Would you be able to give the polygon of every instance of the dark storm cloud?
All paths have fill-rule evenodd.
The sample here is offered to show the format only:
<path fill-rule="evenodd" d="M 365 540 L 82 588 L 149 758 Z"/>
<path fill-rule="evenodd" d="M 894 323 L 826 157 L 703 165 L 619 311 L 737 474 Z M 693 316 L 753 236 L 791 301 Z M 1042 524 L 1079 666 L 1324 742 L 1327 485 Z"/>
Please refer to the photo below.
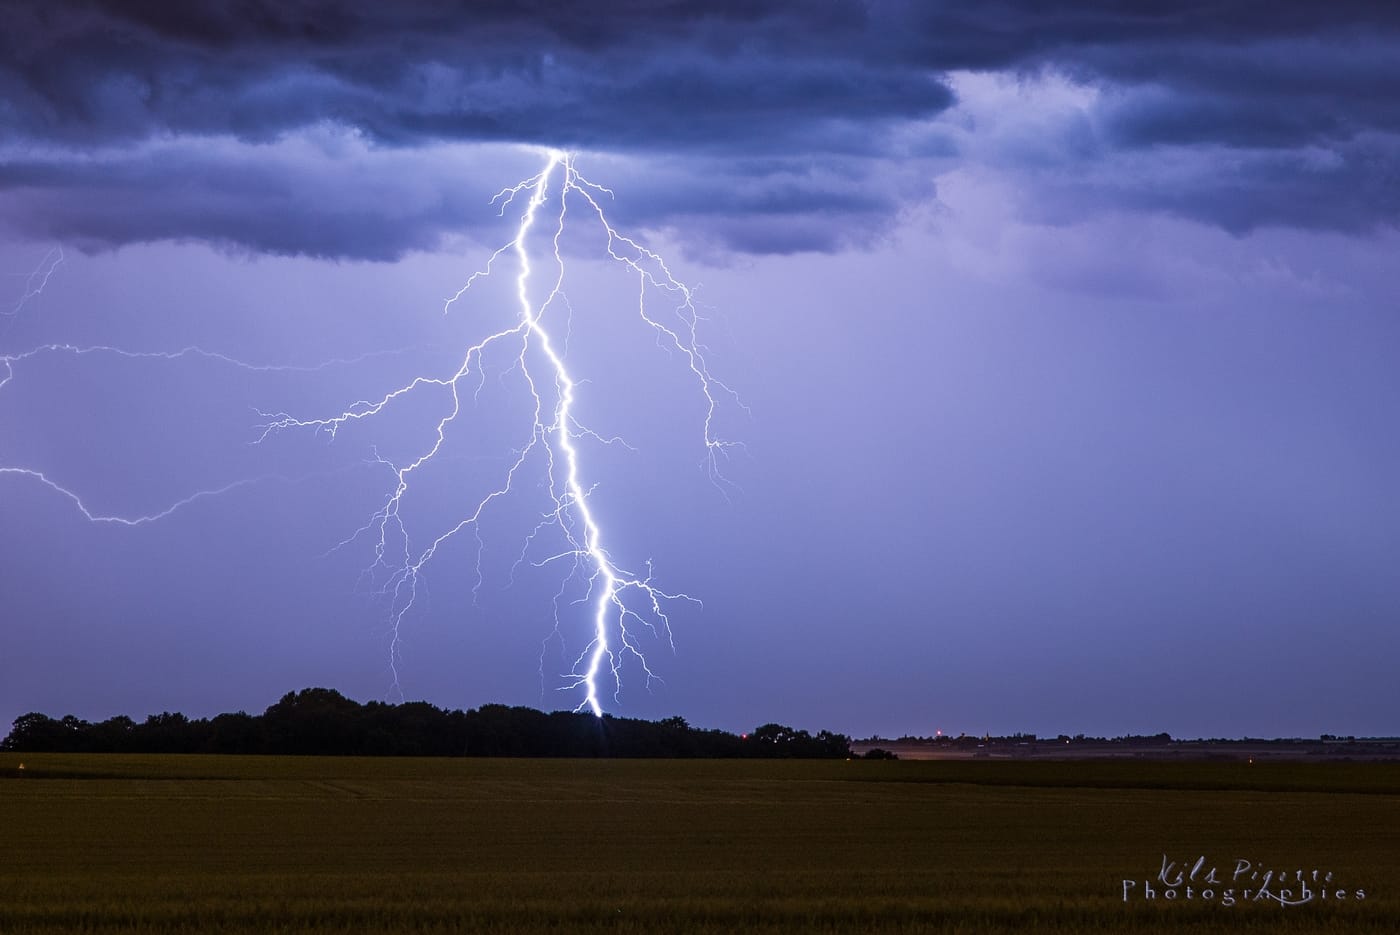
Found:
<path fill-rule="evenodd" d="M 269 253 L 388 260 L 414 249 L 432 249 L 457 228 L 463 216 L 480 215 L 491 194 L 473 180 L 486 174 L 471 153 L 421 154 L 411 151 L 374 152 L 356 148 L 354 158 L 344 158 L 344 148 L 354 141 L 301 139 L 257 147 L 254 159 L 236 143 L 201 140 L 197 146 L 169 142 L 90 157 L 65 155 L 13 160 L 0 167 L 0 192 L 8 193 L 0 225 L 91 250 L 114 248 L 133 241 L 200 240 L 224 247 Z M 455 184 L 439 183 L 450 175 Z"/>
<path fill-rule="evenodd" d="M 1165 143 L 1224 143 L 1245 147 L 1283 147 L 1347 139 L 1366 130 L 1400 131 L 1400 63 L 1395 36 L 1353 37 L 1337 45 L 1306 37 L 1244 47 L 1229 47 L 1216 43 L 1180 48 L 1154 44 L 1094 56 L 1099 69 L 1132 90 L 1105 115 L 1115 140 L 1132 146 Z"/>
<path fill-rule="evenodd" d="M 687 206 L 671 186 L 634 219 L 653 228 L 695 225 L 697 237 L 744 251 L 828 250 L 878 237 L 893 221 L 904 197 L 928 198 L 942 144 L 910 145 L 909 128 L 928 127 L 956 103 L 945 76 L 956 69 L 1066 74 L 1105 91 L 1093 114 L 1096 144 L 1079 168 L 1091 174 L 1118 153 L 1174 147 L 1336 152 L 1346 170 L 1307 174 L 1301 157 L 1269 163 L 1281 186 L 1298 181 L 1314 209 L 1282 212 L 1253 184 L 1235 190 L 1204 177 L 1198 190 L 1163 191 L 1149 170 L 1125 205 L 1160 204 L 1237 231 L 1273 222 L 1356 230 L 1396 222 L 1394 199 L 1356 197 L 1385 187 L 1397 151 L 1400 8 L 1368 3 L 1067 3 L 765 2 L 460 3 L 233 0 L 199 3 L 22 0 L 8 5 L 0 47 L 0 116 L 8 146 L 0 185 L 12 227 L 97 244 L 169 237 L 213 238 L 273 252 L 382 257 L 431 246 L 462 222 L 445 175 L 434 197 L 384 223 L 287 191 L 310 168 L 298 162 L 279 185 L 257 161 L 264 145 L 327 125 L 352 130 L 377 149 L 410 150 L 457 142 L 534 143 L 681 165 L 707 195 Z M 146 141 L 172 138 L 236 140 L 249 145 L 237 154 L 221 143 L 203 166 L 198 146 L 140 170 L 131 163 Z M 64 152 L 109 152 L 117 170 Z M 328 169 L 330 178 L 355 174 L 345 166 Z M 243 198 L 223 197 L 241 179 Z"/>
<path fill-rule="evenodd" d="M 1165 211 L 1184 217 L 1206 217 L 1233 233 L 1241 234 L 1265 224 L 1364 233 L 1383 221 L 1393 225 L 1400 216 L 1400 150 L 1395 140 L 1362 137 L 1332 152 L 1320 153 L 1275 150 L 1216 160 L 1211 172 L 1204 165 L 1191 186 L 1176 190 L 1123 187 L 1120 203 Z"/>
<path fill-rule="evenodd" d="M 457 145 L 422 148 L 372 148 L 352 134 L 324 129 L 253 148 L 229 139 L 164 141 L 89 156 L 64 153 L 14 159 L 0 165 L 0 197 L 5 198 L 0 227 L 93 250 L 114 248 L 133 241 L 200 240 L 236 250 L 389 261 L 408 250 L 436 248 L 464 226 L 501 223 L 488 204 L 500 185 L 500 165 L 490 148 Z M 623 226 L 665 226 L 699 252 L 721 253 L 728 250 L 774 253 L 835 250 L 874 238 L 906 204 L 931 197 L 932 181 L 920 171 L 893 171 L 881 162 L 833 155 L 817 166 L 791 164 L 785 160 L 649 159 L 597 156 L 599 178 L 630 180 L 607 210 Z"/>
<path fill-rule="evenodd" d="M 577 4 L 271 3 L 185 4 L 21 4 L 3 41 L 4 86 L 14 129 L 36 139 L 89 144 L 145 136 L 153 132 L 230 133 L 258 141 L 323 119 L 352 125 L 383 142 L 406 143 L 427 139 L 503 140 L 573 147 L 665 149 L 719 146 L 843 149 L 850 138 L 826 125 L 852 119 L 865 126 L 937 113 L 952 102 L 948 90 L 927 70 L 873 60 L 858 5 L 817 6 L 815 14 L 774 4 L 610 3 L 596 16 Z"/>
<path fill-rule="evenodd" d="M 1035 222 L 1056 225 L 1069 224 L 1093 214 L 1144 211 L 1204 221 L 1239 236 L 1265 226 L 1327 231 L 1363 235 L 1400 220 L 1400 147 L 1394 138 L 1367 135 L 1330 150 L 1284 149 L 1231 150 L 1218 147 L 1191 147 L 1164 155 L 1158 152 L 1130 154 L 1099 164 L 1092 175 L 1067 173 L 1060 167 L 1026 170 L 1034 195 L 1023 199 L 1021 207 Z"/>

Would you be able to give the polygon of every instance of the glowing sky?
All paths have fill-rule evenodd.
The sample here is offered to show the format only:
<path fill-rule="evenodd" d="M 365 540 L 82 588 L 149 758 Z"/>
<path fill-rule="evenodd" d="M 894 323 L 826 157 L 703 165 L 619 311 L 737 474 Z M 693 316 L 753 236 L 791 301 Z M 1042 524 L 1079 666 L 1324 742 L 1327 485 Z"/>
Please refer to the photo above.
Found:
<path fill-rule="evenodd" d="M 284 432 L 255 445 L 264 411 L 320 415 L 460 362 L 460 353 L 512 299 L 509 274 L 445 316 L 442 305 L 511 233 L 490 196 L 543 168 L 542 146 L 574 149 L 580 171 L 617 192 L 608 211 L 696 289 L 709 365 L 750 408 L 726 407 L 717 430 L 746 444 L 717 487 L 704 467 L 703 410 L 685 369 L 635 324 L 635 285 L 606 261 L 596 230 L 568 236 L 570 345 L 595 430 L 632 446 L 593 446 L 587 482 L 621 560 L 705 601 L 673 614 L 674 641 L 649 646 L 659 683 L 628 682 L 611 711 L 740 729 L 768 720 L 854 732 L 1013 731 L 1230 735 L 1400 732 L 1394 661 L 1400 651 L 1400 271 L 1400 13 L 1376 4 L 1144 4 L 732 3 L 493 4 L 236 2 L 184 4 L 10 3 L 0 44 L 0 357 L 0 465 L 42 472 L 98 514 L 148 516 L 200 491 L 246 482 L 140 527 L 88 524 L 72 502 L 27 474 L 0 473 L 0 722 L 32 709 L 85 716 L 260 709 L 288 690 L 322 684 L 366 700 L 389 690 L 387 617 L 365 589 L 369 542 L 330 551 L 381 508 L 391 476 L 375 455 L 409 452 L 435 420 L 428 403 L 336 437 Z M 536 515 L 525 503 L 486 524 L 479 589 L 474 539 L 435 560 L 401 633 L 403 694 L 455 708 L 493 701 L 568 708 L 566 652 L 547 644 L 557 578 L 512 567 Z M 490 380 L 412 518 L 429 524 L 502 466 L 522 412 L 503 378 Z M 193 345 L 254 367 L 191 353 L 173 360 L 35 350 L 54 343 L 168 354 Z"/>

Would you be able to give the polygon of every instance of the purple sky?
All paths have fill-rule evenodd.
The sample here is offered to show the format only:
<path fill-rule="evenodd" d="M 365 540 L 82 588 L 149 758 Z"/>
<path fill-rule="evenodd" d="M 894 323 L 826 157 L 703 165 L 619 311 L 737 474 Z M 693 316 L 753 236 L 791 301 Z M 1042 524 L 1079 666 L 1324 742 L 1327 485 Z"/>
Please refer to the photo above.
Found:
<path fill-rule="evenodd" d="M 389 609 L 373 595 L 371 536 L 335 550 L 386 502 L 396 464 L 431 447 L 437 400 L 418 397 L 335 436 L 285 430 L 259 442 L 262 410 L 318 419 L 460 363 L 463 349 L 513 314 L 510 263 L 445 316 L 442 305 L 512 232 L 490 196 L 541 170 L 546 146 L 572 148 L 580 172 L 615 191 L 609 214 L 696 289 L 708 366 L 749 409 L 722 397 L 714 428 L 744 445 L 714 484 L 704 468 L 704 404 L 684 364 L 637 321 L 635 279 L 603 257 L 597 228 L 572 222 L 564 240 L 572 321 L 567 357 L 590 428 L 634 448 L 580 444 L 590 499 L 617 560 L 705 603 L 673 605 L 674 644 L 642 634 L 654 683 L 630 660 L 612 712 L 742 730 L 767 720 L 853 732 L 1170 732 L 1177 736 L 1400 734 L 1400 432 L 1400 231 L 1400 15 L 1372 4 L 1174 4 L 940 4 L 640 3 L 520 12 L 521 4 L 207 3 L 183 13 L 164 5 L 19 2 L 0 41 L 0 573 L 0 723 L 32 710 L 102 719 L 117 713 L 259 711 L 288 690 L 322 684 L 364 700 L 391 695 Z M 533 474 L 485 518 L 476 537 L 457 537 L 425 567 L 420 598 L 400 621 L 403 695 L 457 708 L 497 702 L 573 708 L 560 641 L 548 641 L 559 574 L 512 564 L 540 517 Z M 415 551 L 445 531 L 506 467 L 529 410 L 503 360 L 403 507 Z M 142 525 L 94 524 L 34 471 L 76 495 L 94 515 L 149 516 L 203 490 L 239 485 Z M 575 655 L 587 644 L 587 621 L 568 611 L 560 635 Z M 203 348 L 176 360 L 52 349 L 54 344 L 146 354 Z"/>

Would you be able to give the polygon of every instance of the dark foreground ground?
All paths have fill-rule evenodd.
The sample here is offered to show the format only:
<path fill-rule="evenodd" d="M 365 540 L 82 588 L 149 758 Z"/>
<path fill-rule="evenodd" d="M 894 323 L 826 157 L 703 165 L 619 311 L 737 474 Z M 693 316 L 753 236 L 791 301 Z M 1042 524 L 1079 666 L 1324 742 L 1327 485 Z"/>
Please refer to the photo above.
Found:
<path fill-rule="evenodd" d="M 1391 763 L 973 762 L 836 762 L 380 759 L 15 755 L 0 755 L 0 933 L 481 932 L 1171 932 L 1400 932 L 1400 765 Z M 1164 853 L 1169 877 L 1205 858 L 1196 875 L 1166 896 Z M 1276 897 L 1286 888 L 1299 901 L 1306 886 L 1311 902 L 1285 908 Z M 1214 866 L 1218 884 L 1202 880 Z"/>

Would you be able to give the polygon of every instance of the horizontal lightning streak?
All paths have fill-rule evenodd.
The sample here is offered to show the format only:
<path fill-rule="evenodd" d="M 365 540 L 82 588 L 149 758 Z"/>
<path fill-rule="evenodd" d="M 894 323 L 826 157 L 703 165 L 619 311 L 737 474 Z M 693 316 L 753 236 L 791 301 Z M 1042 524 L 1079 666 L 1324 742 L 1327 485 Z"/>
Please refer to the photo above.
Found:
<path fill-rule="evenodd" d="M 245 371 L 263 373 L 279 372 L 292 373 L 314 373 L 340 366 L 350 366 L 376 358 L 408 354 L 419 349 L 411 348 L 374 351 L 348 358 L 337 358 L 310 365 L 250 363 L 219 352 L 209 351 L 197 346 L 187 346 L 175 351 L 135 351 L 108 345 L 91 345 L 83 346 L 65 343 L 49 343 L 11 354 L 0 354 L 0 390 L 14 378 L 14 365 L 47 355 L 69 355 L 77 357 L 106 355 L 129 360 L 152 360 L 175 361 L 191 357 L 215 361 Z"/>
<path fill-rule="evenodd" d="M 9 474 L 33 478 L 69 500 L 87 520 L 95 523 L 138 526 L 166 518 L 181 509 L 200 500 L 225 494 L 234 490 L 273 479 L 287 480 L 280 475 L 265 475 L 261 477 L 239 480 L 217 488 L 198 491 L 156 513 L 134 516 L 108 515 L 93 512 L 75 492 L 59 484 L 40 471 L 26 468 L 0 466 L 0 474 Z"/>
<path fill-rule="evenodd" d="M 188 346 L 175 351 L 136 351 L 108 345 L 83 346 L 65 343 L 49 343 L 11 354 L 0 355 L 0 391 L 15 379 L 15 365 L 50 355 L 70 355 L 76 357 L 96 355 L 111 356 L 123 359 L 175 361 L 191 357 L 214 361 L 251 372 L 290 372 L 313 373 L 337 366 L 352 365 L 374 358 L 410 353 L 413 349 L 374 351 L 351 358 L 334 359 L 311 365 L 255 364 L 195 346 Z M 165 518 L 197 501 L 225 494 L 241 488 L 273 480 L 289 483 L 300 482 L 281 474 L 272 473 L 237 480 L 219 487 L 200 490 L 156 512 L 142 515 L 121 515 L 94 512 L 76 491 L 59 483 L 40 470 L 18 466 L 0 466 L 0 474 L 32 478 L 70 501 L 87 520 L 96 523 L 129 526 L 139 526 Z M 323 472 L 311 476 L 326 476 Z"/>

